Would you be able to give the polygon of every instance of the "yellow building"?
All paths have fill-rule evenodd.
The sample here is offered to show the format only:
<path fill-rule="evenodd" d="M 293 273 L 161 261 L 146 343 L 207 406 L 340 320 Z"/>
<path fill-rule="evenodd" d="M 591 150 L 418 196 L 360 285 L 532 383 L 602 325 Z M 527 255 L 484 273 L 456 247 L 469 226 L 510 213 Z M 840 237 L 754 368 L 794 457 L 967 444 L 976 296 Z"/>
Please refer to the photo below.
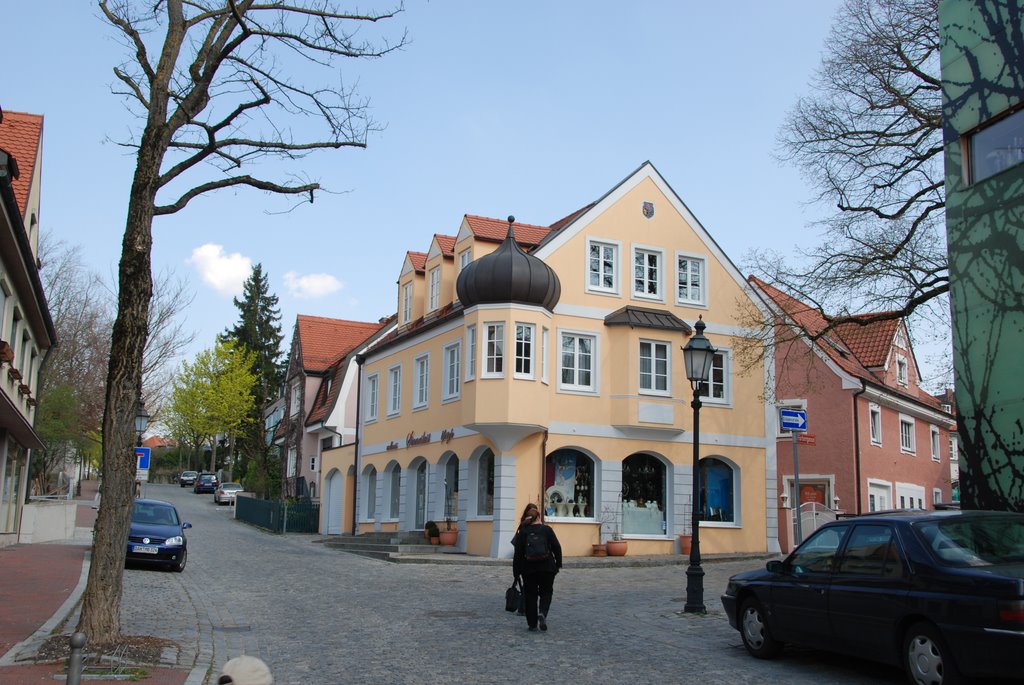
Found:
<path fill-rule="evenodd" d="M 359 441 L 355 447 L 355 519 L 358 532 L 421 530 L 428 519 L 458 527 L 458 548 L 471 554 L 507 557 L 520 512 L 529 501 L 541 504 L 567 555 L 590 555 L 593 545 L 619 533 L 628 543 L 629 555 L 678 553 L 677 536 L 689 532 L 692 485 L 692 394 L 681 355 L 699 316 L 706 324 L 706 335 L 718 351 L 701 414 L 701 541 L 703 553 L 778 551 L 775 491 L 775 421 L 763 398 L 768 370 L 758 367 L 743 376 L 732 358 L 743 330 L 738 321 L 739 303 L 756 302 L 742 275 L 651 164 L 646 163 L 596 202 L 547 227 L 465 216 L 456 237 L 434 235 L 428 253 L 407 253 L 398 282 L 398 328 L 370 349 L 362 359 Z"/>

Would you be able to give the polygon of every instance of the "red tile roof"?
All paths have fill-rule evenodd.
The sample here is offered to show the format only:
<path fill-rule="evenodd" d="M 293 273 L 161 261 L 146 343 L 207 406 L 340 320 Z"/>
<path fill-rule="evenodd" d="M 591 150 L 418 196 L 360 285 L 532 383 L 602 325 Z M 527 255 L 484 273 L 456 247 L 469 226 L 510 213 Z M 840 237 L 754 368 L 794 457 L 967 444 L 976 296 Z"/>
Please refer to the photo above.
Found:
<path fill-rule="evenodd" d="M 27 207 L 29 193 L 42 136 L 43 119 L 42 115 L 8 111 L 3 111 L 3 119 L 0 123 L 0 147 L 16 159 L 20 177 L 12 180 L 12 187 L 20 210 L 24 218 Z"/>
<path fill-rule="evenodd" d="M 456 236 L 451 236 L 439 234 L 435 234 L 434 236 L 438 243 L 443 255 L 453 257 L 454 255 L 454 248 L 456 241 Z"/>
<path fill-rule="evenodd" d="M 319 373 L 325 372 L 335 363 L 383 327 L 387 322 L 360 322 L 305 315 L 297 315 L 298 333 L 302 351 L 302 363 L 305 371 Z"/>
<path fill-rule="evenodd" d="M 415 271 L 422 272 L 425 270 L 425 266 L 427 254 L 422 252 L 408 251 L 407 256 L 411 262 Z"/>
<path fill-rule="evenodd" d="M 933 408 L 938 408 L 939 403 L 933 396 L 916 386 L 905 389 L 885 384 L 884 367 L 902 319 L 892 319 L 865 324 L 851 323 L 840 324 L 813 343 L 842 369 L 851 375 L 884 387 L 893 392 L 911 397 Z M 772 299 L 785 314 L 797 325 L 813 336 L 826 329 L 827 321 L 819 311 L 751 275 L 748 280 Z M 880 313 L 859 315 L 855 318 L 867 319 Z"/>
<path fill-rule="evenodd" d="M 854 323 L 842 324 L 836 327 L 836 332 L 848 346 L 850 350 L 866 367 L 877 368 L 885 366 L 894 340 L 901 323 L 900 318 L 891 320 L 879 321 L 864 325 Z"/>
<path fill-rule="evenodd" d="M 553 233 L 560 230 L 574 221 L 584 213 L 592 208 L 598 203 L 592 202 L 585 206 L 551 224 L 550 228 Z"/>
<path fill-rule="evenodd" d="M 466 214 L 465 219 L 470 229 L 477 238 L 497 242 L 503 241 L 508 233 L 508 221 Z M 521 246 L 532 247 L 537 245 L 547 236 L 551 229 L 547 227 L 515 222 L 513 226 L 516 240 Z"/>
<path fill-rule="evenodd" d="M 350 353 L 366 344 L 375 344 L 374 336 L 395 323 L 397 316 L 393 315 L 383 320 L 378 331 L 370 335 L 342 357 L 328 370 L 327 376 L 331 381 L 329 391 L 326 381 L 322 381 L 313 402 L 313 407 L 306 418 L 306 425 L 312 425 L 326 419 L 336 404 L 348 365 L 352 363 L 353 357 Z"/>

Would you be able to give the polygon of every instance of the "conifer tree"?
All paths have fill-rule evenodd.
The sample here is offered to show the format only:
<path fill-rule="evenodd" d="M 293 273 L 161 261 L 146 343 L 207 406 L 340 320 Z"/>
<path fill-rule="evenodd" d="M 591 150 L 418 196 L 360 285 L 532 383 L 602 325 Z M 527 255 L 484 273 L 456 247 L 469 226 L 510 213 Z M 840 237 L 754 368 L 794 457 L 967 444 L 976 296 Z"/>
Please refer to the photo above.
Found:
<path fill-rule="evenodd" d="M 283 338 L 281 330 L 278 297 L 270 292 L 268 278 L 259 263 L 254 265 L 251 274 L 244 284 L 242 297 L 232 300 L 239 313 L 239 321 L 222 335 L 222 340 L 229 340 L 253 353 L 252 372 L 257 381 L 253 391 L 255 401 L 245 430 L 239 435 L 235 447 L 238 457 L 235 477 L 245 477 L 247 487 L 265 496 L 269 494 L 268 485 L 277 482 L 271 450 L 265 439 L 263 420 L 264 410 L 276 399 L 283 374 L 281 345 Z"/>

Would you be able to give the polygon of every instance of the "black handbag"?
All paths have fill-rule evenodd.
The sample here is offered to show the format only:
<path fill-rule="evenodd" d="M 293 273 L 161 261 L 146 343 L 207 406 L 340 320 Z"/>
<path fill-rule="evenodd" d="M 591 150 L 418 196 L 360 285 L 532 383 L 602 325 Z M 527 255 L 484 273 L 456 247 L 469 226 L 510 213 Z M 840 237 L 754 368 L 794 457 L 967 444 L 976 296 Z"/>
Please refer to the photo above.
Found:
<path fill-rule="evenodd" d="M 519 607 L 521 595 L 520 582 L 518 577 L 515 577 L 512 585 L 506 590 L 505 601 L 505 610 L 509 612 L 515 612 Z"/>

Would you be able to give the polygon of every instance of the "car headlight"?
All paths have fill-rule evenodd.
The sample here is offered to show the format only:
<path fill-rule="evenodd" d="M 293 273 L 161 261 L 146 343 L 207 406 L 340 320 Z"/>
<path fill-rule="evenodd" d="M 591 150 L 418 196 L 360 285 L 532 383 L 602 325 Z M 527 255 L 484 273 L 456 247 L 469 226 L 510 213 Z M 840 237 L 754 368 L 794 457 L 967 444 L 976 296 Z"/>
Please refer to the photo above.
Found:
<path fill-rule="evenodd" d="M 168 538 L 165 542 L 165 546 L 182 546 L 184 543 L 184 537 L 179 535 Z"/>

